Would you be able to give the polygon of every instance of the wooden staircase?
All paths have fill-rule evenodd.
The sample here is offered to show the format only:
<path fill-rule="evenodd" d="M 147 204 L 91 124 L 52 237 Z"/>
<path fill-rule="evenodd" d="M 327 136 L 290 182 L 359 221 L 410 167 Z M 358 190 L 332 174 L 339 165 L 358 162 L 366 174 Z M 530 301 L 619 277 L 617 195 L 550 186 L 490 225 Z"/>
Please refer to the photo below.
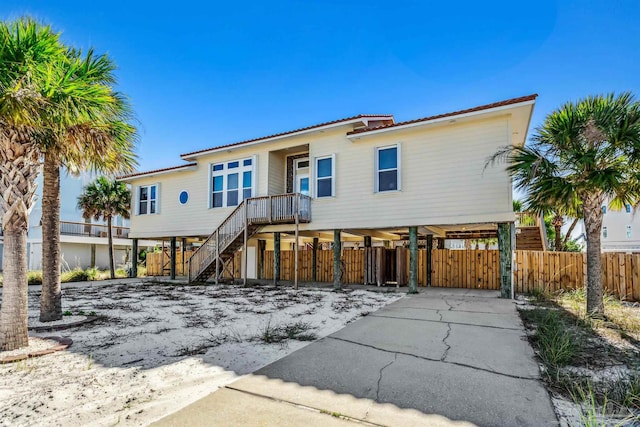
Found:
<path fill-rule="evenodd" d="M 248 198 L 243 201 L 222 223 L 192 255 L 188 262 L 188 283 L 204 282 L 215 274 L 218 279 L 222 273 L 221 268 L 233 258 L 235 252 L 241 248 L 247 240 L 253 236 L 265 225 L 307 223 L 311 221 L 311 197 L 297 193 Z"/>
<path fill-rule="evenodd" d="M 539 214 L 528 212 L 516 212 L 516 250 L 520 250 L 543 251 L 547 250 L 546 240 L 546 230 Z"/>

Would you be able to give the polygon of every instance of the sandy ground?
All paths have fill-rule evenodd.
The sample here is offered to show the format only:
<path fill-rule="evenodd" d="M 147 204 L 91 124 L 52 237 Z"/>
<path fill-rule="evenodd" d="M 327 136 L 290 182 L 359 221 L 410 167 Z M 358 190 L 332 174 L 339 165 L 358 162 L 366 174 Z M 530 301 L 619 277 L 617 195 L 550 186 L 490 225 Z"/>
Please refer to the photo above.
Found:
<path fill-rule="evenodd" d="M 101 318 L 97 322 L 54 334 L 73 338 L 74 344 L 66 351 L 26 361 L 0 366 L 0 425 L 71 426 L 84 425 L 107 426 L 135 426 L 146 425 L 193 402 L 241 376 L 277 360 L 319 338 L 338 330 L 351 321 L 401 297 L 397 294 L 384 294 L 358 290 L 335 293 L 323 290 L 302 289 L 298 291 L 273 287 L 201 286 L 146 284 L 70 288 L 64 291 L 63 309 L 74 313 L 95 311 Z M 39 291 L 30 291 L 30 317 L 36 315 L 39 305 Z M 264 343 L 265 331 L 277 335 L 266 339 L 279 341 L 278 331 L 286 337 L 281 342 Z M 47 336 L 53 333 L 40 333 L 33 336 Z"/>

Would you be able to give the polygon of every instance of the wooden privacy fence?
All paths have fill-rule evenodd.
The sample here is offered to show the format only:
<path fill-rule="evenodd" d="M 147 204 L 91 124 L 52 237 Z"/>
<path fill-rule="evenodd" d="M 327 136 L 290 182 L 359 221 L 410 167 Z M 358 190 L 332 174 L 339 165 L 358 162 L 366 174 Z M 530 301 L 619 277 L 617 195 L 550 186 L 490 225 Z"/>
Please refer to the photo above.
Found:
<path fill-rule="evenodd" d="M 586 254 L 582 253 L 560 252 L 516 251 L 514 279 L 516 291 L 525 293 L 536 290 L 551 292 L 561 290 L 575 289 L 583 287 L 586 282 Z M 605 292 L 612 294 L 622 299 L 640 301 L 640 254 L 610 253 L 602 253 L 603 283 Z"/>
<path fill-rule="evenodd" d="M 342 250 L 342 257 L 344 269 L 343 278 L 343 283 L 358 283 L 362 284 L 364 280 L 364 260 L 363 251 L 355 250 Z M 317 253 L 317 264 L 316 281 L 321 282 L 333 282 L 333 250 L 319 250 Z M 280 280 L 294 280 L 295 268 L 295 251 L 281 251 L 280 256 Z M 299 258 L 298 279 L 301 281 L 312 281 L 312 251 L 308 250 L 299 251 Z M 264 275 L 263 279 L 273 279 L 274 269 L 274 255 L 273 251 L 265 251 L 264 256 Z"/>
<path fill-rule="evenodd" d="M 146 274 L 149 276 L 169 276 L 170 272 L 170 262 L 171 260 L 169 251 L 165 251 L 165 253 L 159 252 L 147 253 L 146 260 Z M 188 261 L 193 252 L 194 251 L 184 251 L 184 265 L 183 262 L 183 254 L 181 251 L 177 251 L 176 256 L 176 275 L 180 276 L 185 275 L 188 268 Z M 234 276 L 239 279 L 241 272 L 241 252 L 236 252 L 234 256 Z M 222 278 L 231 278 L 231 275 L 225 271 Z"/>
<path fill-rule="evenodd" d="M 526 293 L 537 290 L 550 292 L 583 287 L 586 280 L 586 255 L 581 253 L 539 251 L 515 251 L 514 270 L 515 292 Z M 455 250 L 440 249 L 432 251 L 432 286 L 441 287 L 499 290 L 499 252 L 495 250 Z M 356 250 L 344 249 L 341 255 L 344 283 L 374 283 L 374 278 L 383 277 L 383 282 L 397 282 L 402 285 L 409 282 L 409 251 L 405 248 L 388 249 L 382 248 L 368 248 Z M 622 299 L 640 301 L 640 254 L 604 253 L 602 257 L 603 265 L 603 280 L 605 291 Z M 317 282 L 333 282 L 333 250 L 318 250 L 317 255 Z M 169 275 L 170 259 L 168 253 L 148 253 L 147 258 L 147 275 Z M 295 256 L 294 251 L 281 251 L 280 280 L 294 280 Z M 301 250 L 299 254 L 299 268 L 298 277 L 300 281 L 312 281 L 312 250 Z M 427 286 L 427 251 L 421 248 L 418 252 L 418 285 Z M 264 251 L 264 273 L 261 279 L 272 280 L 274 271 L 273 251 Z M 234 264 L 235 278 L 241 277 L 241 252 L 236 252 Z M 177 251 L 176 274 L 183 275 L 182 253 Z M 191 254 L 188 250 L 185 254 L 187 260 Z M 229 274 L 225 272 L 224 277 L 229 278 Z"/>
<path fill-rule="evenodd" d="M 488 250 L 453 251 L 445 250 L 432 250 L 432 286 L 483 289 L 499 289 L 499 275 L 498 250 Z M 365 283 L 365 266 L 381 271 L 382 283 L 397 282 L 401 285 L 407 284 L 409 279 L 409 251 L 405 248 L 397 248 L 393 250 L 382 248 L 370 248 L 373 250 L 343 250 L 341 257 L 344 270 L 343 283 Z M 316 280 L 320 282 L 333 282 L 333 250 L 318 250 L 317 255 L 317 272 Z M 281 251 L 280 260 L 280 280 L 294 280 L 295 256 L 294 251 Z M 299 266 L 298 277 L 300 281 L 312 281 L 312 250 L 299 251 Z M 418 258 L 418 285 L 426 286 L 426 265 L 427 261 L 426 250 L 421 249 Z M 274 268 L 273 251 L 265 251 L 263 279 L 273 279 Z M 366 256 L 379 258 L 377 262 L 371 260 L 365 261 Z M 376 283 L 373 278 L 367 277 L 367 283 Z M 394 257 L 388 255 L 395 251 Z"/>

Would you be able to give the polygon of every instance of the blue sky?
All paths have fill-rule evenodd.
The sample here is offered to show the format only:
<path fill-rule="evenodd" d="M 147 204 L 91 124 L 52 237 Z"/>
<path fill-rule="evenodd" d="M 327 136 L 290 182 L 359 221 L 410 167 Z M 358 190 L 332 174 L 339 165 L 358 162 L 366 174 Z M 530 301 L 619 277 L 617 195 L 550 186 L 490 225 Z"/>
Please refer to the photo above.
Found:
<path fill-rule="evenodd" d="M 109 53 L 118 65 L 119 88 L 131 98 L 141 127 L 140 170 L 145 170 L 179 164 L 181 153 L 311 125 L 361 113 L 393 113 L 398 121 L 423 117 L 538 92 L 539 96 L 532 125 L 538 125 L 547 113 L 565 101 L 591 94 L 629 90 L 640 94 L 640 1 L 437 2 L 398 0 L 393 2 L 316 0 L 268 2 L 188 2 L 5 0 L 0 5 L 0 18 L 9 19 L 28 14 L 53 25 L 67 44 Z"/>

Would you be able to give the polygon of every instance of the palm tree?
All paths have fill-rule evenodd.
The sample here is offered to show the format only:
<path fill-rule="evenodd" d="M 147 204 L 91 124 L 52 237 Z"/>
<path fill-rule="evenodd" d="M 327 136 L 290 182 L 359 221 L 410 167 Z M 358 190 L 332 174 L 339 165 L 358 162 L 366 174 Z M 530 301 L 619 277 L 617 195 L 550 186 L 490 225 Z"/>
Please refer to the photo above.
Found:
<path fill-rule="evenodd" d="M 603 216 L 602 207 L 607 200 L 611 200 L 610 206 L 614 209 L 619 209 L 627 203 L 635 205 L 640 201 L 640 106 L 629 92 L 620 95 L 592 96 L 574 103 L 570 102 L 547 115 L 543 124 L 538 128 L 529 145 L 522 147 L 505 147 L 497 152 L 488 163 L 501 159 L 509 161 L 507 170 L 513 177 L 516 188 L 525 191 L 529 200 L 539 205 L 574 206 L 579 202 L 586 227 L 587 253 L 587 314 L 600 317 L 604 315 L 601 252 L 600 240 Z"/>
<path fill-rule="evenodd" d="M 62 165 L 72 172 L 88 169 L 101 173 L 125 173 L 131 171 L 136 163 L 134 154 L 135 128 L 128 123 L 131 115 L 129 107 L 121 95 L 110 87 L 115 83 L 113 72 L 115 68 L 113 62 L 105 55 L 95 56 L 90 49 L 85 57 L 78 51 L 70 49 L 51 68 L 46 83 L 46 129 L 39 141 L 44 157 L 43 173 L 42 224 L 43 246 L 43 280 L 41 297 L 40 320 L 44 322 L 62 319 L 60 272 L 60 169 Z"/>
<path fill-rule="evenodd" d="M 4 274 L 3 299 L 0 309 L 0 350 L 14 350 L 28 345 L 27 314 L 27 253 L 26 242 L 29 214 L 32 208 L 41 152 L 34 138 L 40 129 L 42 109 L 45 103 L 42 96 L 42 83 L 45 79 L 49 64 L 64 52 L 57 35 L 48 27 L 29 19 L 22 19 L 10 23 L 0 22 L 0 195 L 0 212 L 4 236 L 3 269 Z"/>
<path fill-rule="evenodd" d="M 125 184 L 114 180 L 110 180 L 105 177 L 98 177 L 96 181 L 88 185 L 78 199 L 78 208 L 83 211 L 83 217 L 87 219 L 92 217 L 96 220 L 103 219 L 107 221 L 110 270 L 110 277 L 115 279 L 115 270 L 113 252 L 112 225 L 112 218 L 116 216 L 121 216 L 126 219 L 129 218 L 131 194 L 129 190 Z"/>

